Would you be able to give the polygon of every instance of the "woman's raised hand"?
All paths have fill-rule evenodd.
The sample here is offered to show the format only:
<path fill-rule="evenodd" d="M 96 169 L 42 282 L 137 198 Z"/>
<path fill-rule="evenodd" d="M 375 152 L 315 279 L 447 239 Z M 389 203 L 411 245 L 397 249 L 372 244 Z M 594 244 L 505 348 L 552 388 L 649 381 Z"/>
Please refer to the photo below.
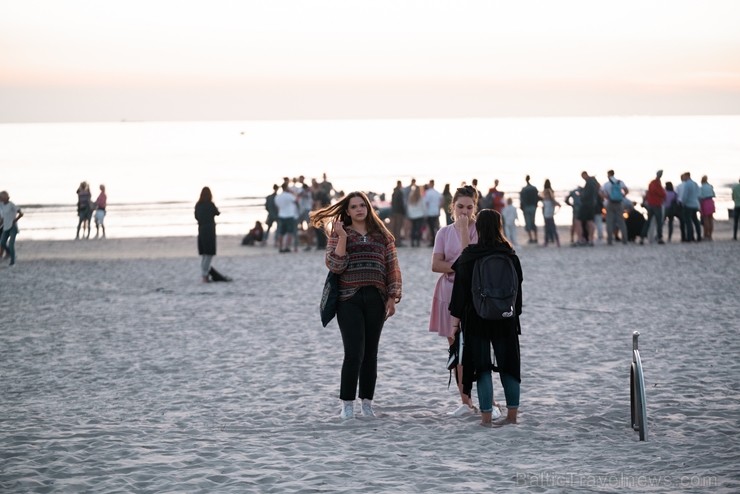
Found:
<path fill-rule="evenodd" d="M 340 238 L 342 237 L 346 237 L 347 235 L 346 231 L 344 229 L 343 225 L 341 221 L 335 221 L 333 222 L 332 223 L 332 230 L 337 233 L 337 234 Z"/>

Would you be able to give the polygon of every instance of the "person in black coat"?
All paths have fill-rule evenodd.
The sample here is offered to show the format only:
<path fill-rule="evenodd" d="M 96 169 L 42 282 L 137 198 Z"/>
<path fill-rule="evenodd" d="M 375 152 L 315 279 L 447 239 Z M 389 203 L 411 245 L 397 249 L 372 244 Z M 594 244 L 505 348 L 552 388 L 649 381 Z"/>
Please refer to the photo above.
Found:
<path fill-rule="evenodd" d="M 209 187 L 203 187 L 199 200 L 196 204 L 194 214 L 198 224 L 198 235 L 197 242 L 199 255 L 201 255 L 201 274 L 203 282 L 208 282 L 212 259 L 216 254 L 216 229 L 215 216 L 221 215 L 219 211 L 212 200 L 212 194 Z"/>
<path fill-rule="evenodd" d="M 456 271 L 450 305 L 452 324 L 456 331 L 462 331 L 464 338 L 462 362 L 463 370 L 463 388 L 469 391 L 472 387 L 472 382 L 476 380 L 482 425 L 496 427 L 508 424 L 516 424 L 519 404 L 520 388 L 519 316 L 522 311 L 522 271 L 520 262 L 511 245 L 504 235 L 502 217 L 498 211 L 487 209 L 479 212 L 475 222 L 479 242 L 466 247 L 452 267 Z M 486 320 L 479 317 L 473 306 L 471 288 L 475 261 L 483 257 L 501 252 L 509 256 L 518 277 L 518 290 L 514 317 L 498 320 Z M 493 398 L 492 369 L 499 372 L 507 403 L 507 415 L 492 423 Z M 491 345 L 494 350 L 496 365 L 491 362 Z"/>

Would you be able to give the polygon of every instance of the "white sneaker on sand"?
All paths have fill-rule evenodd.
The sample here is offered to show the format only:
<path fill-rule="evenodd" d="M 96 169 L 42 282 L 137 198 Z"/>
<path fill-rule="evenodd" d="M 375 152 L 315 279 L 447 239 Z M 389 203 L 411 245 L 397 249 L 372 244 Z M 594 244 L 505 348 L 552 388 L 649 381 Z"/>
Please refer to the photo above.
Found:
<path fill-rule="evenodd" d="M 447 414 L 453 417 L 461 417 L 477 413 L 476 409 L 465 404 L 462 404 L 454 411 Z"/>
<path fill-rule="evenodd" d="M 495 420 L 501 417 L 502 416 L 502 412 L 501 411 L 497 405 L 494 405 L 492 411 L 492 420 Z"/>
<path fill-rule="evenodd" d="M 377 416 L 376 415 L 372 407 L 372 400 L 368 400 L 364 399 L 362 402 L 361 408 L 363 417 L 369 418 L 373 418 Z"/>
<path fill-rule="evenodd" d="M 343 401 L 342 408 L 340 414 L 340 419 L 349 419 L 354 418 L 354 402 L 348 401 Z"/>

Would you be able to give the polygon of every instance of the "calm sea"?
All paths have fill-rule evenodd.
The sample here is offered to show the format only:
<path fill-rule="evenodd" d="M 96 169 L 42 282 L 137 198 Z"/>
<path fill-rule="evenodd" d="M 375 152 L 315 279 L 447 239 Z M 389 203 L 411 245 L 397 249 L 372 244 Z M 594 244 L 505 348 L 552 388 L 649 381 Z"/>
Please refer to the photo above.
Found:
<path fill-rule="evenodd" d="M 630 198 L 637 200 L 658 169 L 664 169 L 664 179 L 678 184 L 680 172 L 689 171 L 697 182 L 706 173 L 718 196 L 718 219 L 726 219 L 730 200 L 730 186 L 740 178 L 740 116 L 674 117 L 527 118 L 410 120 L 66 123 L 0 125 L 0 189 L 8 190 L 13 201 L 25 209 L 19 239 L 72 239 L 76 228 L 76 189 L 82 180 L 90 182 L 95 198 L 100 184 L 106 184 L 109 201 L 106 222 L 108 237 L 196 235 L 193 207 L 202 186 L 210 186 L 222 214 L 218 219 L 218 234 L 243 234 L 264 216 L 264 197 L 283 176 L 318 178 L 325 172 L 337 190 L 362 190 L 389 194 L 398 178 L 407 184 L 413 176 L 421 183 L 434 178 L 440 190 L 446 182 L 456 186 L 477 177 L 480 189 L 488 189 L 498 177 L 501 189 L 516 198 L 527 173 L 539 189 L 548 177 L 560 198 L 581 182 L 580 171 L 587 170 L 603 182 L 610 167 L 631 189 Z M 568 206 L 555 217 L 561 225 L 571 220 Z"/>

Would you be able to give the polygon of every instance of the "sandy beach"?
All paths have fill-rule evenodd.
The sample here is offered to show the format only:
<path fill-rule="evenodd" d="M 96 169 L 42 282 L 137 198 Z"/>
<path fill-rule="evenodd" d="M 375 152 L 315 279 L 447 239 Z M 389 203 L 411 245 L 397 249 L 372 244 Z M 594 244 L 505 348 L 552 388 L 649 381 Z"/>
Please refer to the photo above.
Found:
<path fill-rule="evenodd" d="M 431 248 L 398 250 L 405 290 L 396 315 L 386 323 L 381 341 L 376 399 L 377 419 L 339 420 L 338 391 L 342 349 L 336 321 L 322 329 L 317 305 L 326 271 L 321 251 L 278 254 L 269 247 L 241 247 L 239 237 L 220 236 L 214 266 L 235 279 L 230 283 L 199 283 L 195 237 L 70 241 L 26 241 L 17 237 L 17 266 L 0 268 L 0 491 L 5 492 L 579 492 L 740 492 L 740 353 L 738 288 L 740 243 L 732 241 L 729 223 L 718 222 L 713 243 L 570 248 L 566 230 L 559 229 L 563 248 L 522 245 L 518 249 L 523 268 L 522 394 L 519 425 L 495 429 L 480 428 L 476 417 L 452 418 L 446 415 L 457 406 L 456 390 L 447 388 L 447 342 L 427 330 L 430 299 L 437 276 L 430 270 Z M 649 440 L 643 443 L 630 425 L 629 386 L 632 332 L 638 330 L 646 382 Z M 494 376 L 494 399 L 505 404 L 500 381 Z"/>

